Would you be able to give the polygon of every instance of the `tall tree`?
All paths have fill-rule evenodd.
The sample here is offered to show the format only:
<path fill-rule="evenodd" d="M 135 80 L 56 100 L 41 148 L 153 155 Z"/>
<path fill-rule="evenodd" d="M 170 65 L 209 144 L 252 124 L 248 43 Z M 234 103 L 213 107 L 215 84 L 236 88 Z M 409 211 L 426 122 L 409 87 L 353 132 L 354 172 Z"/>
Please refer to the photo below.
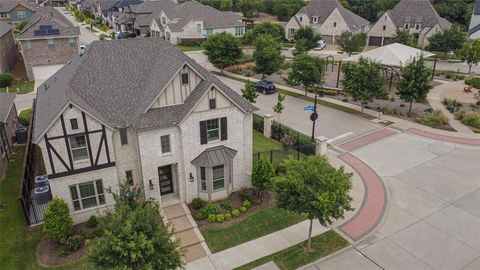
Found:
<path fill-rule="evenodd" d="M 417 41 L 413 35 L 409 33 L 410 32 L 406 29 L 397 29 L 395 34 L 394 35 L 391 40 L 391 43 L 398 43 L 406 45 L 412 47 L 416 47 L 417 45 Z"/>
<path fill-rule="evenodd" d="M 284 107 L 283 103 L 285 99 L 286 96 L 279 93 L 278 92 L 277 99 L 277 103 L 274 105 L 273 110 L 277 115 L 278 121 L 280 124 L 280 116 L 284 109 Z"/>
<path fill-rule="evenodd" d="M 221 0 L 220 3 L 220 7 L 219 9 L 223 11 L 230 11 L 232 9 L 233 5 L 233 4 L 232 0 Z"/>
<path fill-rule="evenodd" d="M 411 111 L 413 102 L 424 102 L 426 98 L 428 93 L 432 87 L 430 80 L 431 73 L 430 69 L 426 67 L 424 61 L 423 56 L 419 58 L 414 58 L 401 69 L 400 79 L 397 84 L 397 93 L 400 97 L 402 99 L 410 104 L 409 109 L 409 114 Z"/>
<path fill-rule="evenodd" d="M 253 57 L 255 60 L 255 68 L 256 72 L 261 73 L 263 79 L 265 76 L 265 74 L 269 75 L 277 71 L 280 67 L 280 66 L 284 61 L 284 57 L 281 52 L 281 45 L 278 40 L 273 37 L 269 35 L 259 35 L 256 39 L 254 44 L 255 50 L 253 53 Z"/>
<path fill-rule="evenodd" d="M 321 40 L 321 35 L 316 33 L 313 28 L 309 27 L 302 27 L 296 31 L 294 35 L 294 39 L 296 43 L 295 48 L 293 52 L 294 55 L 303 54 L 316 47 L 319 40 Z"/>
<path fill-rule="evenodd" d="M 466 62 L 469 67 L 469 75 L 471 72 L 472 66 L 478 64 L 480 61 L 480 40 L 478 39 L 468 39 L 462 46 L 458 51 L 457 49 L 456 55 L 464 62 Z"/>
<path fill-rule="evenodd" d="M 239 40 L 230 33 L 223 32 L 212 35 L 208 38 L 204 43 L 205 54 L 207 55 L 209 61 L 216 67 L 220 69 L 223 74 L 224 67 L 225 68 L 231 65 L 236 61 L 242 57 L 243 53 L 240 44 Z"/>
<path fill-rule="evenodd" d="M 370 102 L 375 98 L 384 97 L 386 93 L 383 88 L 384 82 L 381 72 L 381 65 L 375 62 L 362 57 L 361 57 L 358 62 L 348 62 L 342 66 L 342 71 L 344 76 L 341 81 L 345 91 L 355 100 L 359 100 L 361 103 L 362 113 L 364 109 L 364 105 L 368 102 Z"/>
<path fill-rule="evenodd" d="M 426 49 L 433 51 L 443 52 L 445 56 L 448 52 L 456 50 L 461 47 L 465 39 L 466 34 L 460 31 L 458 27 L 454 26 L 450 29 L 444 30 L 443 32 L 439 32 L 433 35 L 428 39 L 429 43 Z"/>
<path fill-rule="evenodd" d="M 172 240 L 172 233 L 169 228 L 163 225 L 159 210 L 158 204 L 152 201 L 142 201 L 141 186 L 131 186 L 127 183 L 120 184 L 120 192 L 114 196 L 116 203 L 114 212 L 109 212 L 100 221 L 104 234 L 101 238 L 95 239 L 90 252 L 90 257 L 96 267 L 103 269 L 159 269 L 166 270 L 182 268 L 184 264 L 180 250 L 179 242 Z"/>
<path fill-rule="evenodd" d="M 250 18 L 254 16 L 261 8 L 261 2 L 258 0 L 240 0 L 239 3 L 239 8 L 242 13 L 244 17 Z"/>
<path fill-rule="evenodd" d="M 249 79 L 245 84 L 244 89 L 241 90 L 242 94 L 243 97 L 247 100 L 252 103 L 256 103 L 256 99 L 258 96 L 259 95 L 255 86 Z"/>
<path fill-rule="evenodd" d="M 305 214 L 310 221 L 307 246 L 307 250 L 311 250 L 311 236 L 313 221 L 316 218 L 322 226 L 326 226 L 332 223 L 335 219 L 343 218 L 345 211 L 352 210 L 351 203 L 352 199 L 349 194 L 352 187 L 352 173 L 346 173 L 344 167 L 337 169 L 330 165 L 326 157 L 314 155 L 302 160 L 296 160 L 292 158 L 285 162 L 286 171 L 283 175 L 275 177 L 273 181 L 274 189 L 277 193 L 277 201 L 278 207 L 300 214 Z"/>
<path fill-rule="evenodd" d="M 343 51 L 347 52 L 350 57 L 353 51 L 354 52 L 358 51 L 364 46 L 365 46 L 366 39 L 366 35 L 364 33 L 354 34 L 349 31 L 345 31 L 341 33 L 341 35 L 337 38 L 336 39 L 336 43 L 340 46 Z"/>
<path fill-rule="evenodd" d="M 306 54 L 301 54 L 294 57 L 293 61 L 292 70 L 289 75 L 288 80 L 289 84 L 294 85 L 303 85 L 305 92 L 305 96 L 307 96 L 307 92 L 313 88 L 321 87 L 324 81 L 325 75 L 325 61 L 322 59 L 317 57 L 313 57 Z"/>
<path fill-rule="evenodd" d="M 283 25 L 270 22 L 264 22 L 257 24 L 254 26 L 252 30 L 246 32 L 244 36 L 244 38 L 245 42 L 249 44 L 253 44 L 256 38 L 261 35 L 266 35 L 266 34 L 270 35 L 275 38 L 279 41 L 282 41 L 284 38 L 284 30 Z"/>

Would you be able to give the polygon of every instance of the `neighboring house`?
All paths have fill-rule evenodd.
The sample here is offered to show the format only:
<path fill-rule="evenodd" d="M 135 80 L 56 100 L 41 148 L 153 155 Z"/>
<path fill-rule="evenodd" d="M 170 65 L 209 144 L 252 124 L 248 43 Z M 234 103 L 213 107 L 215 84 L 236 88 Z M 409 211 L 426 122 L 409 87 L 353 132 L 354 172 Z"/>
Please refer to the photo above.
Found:
<path fill-rule="evenodd" d="M 118 16 L 115 20 L 115 28 L 119 31 L 126 31 L 134 33 L 139 36 L 144 36 L 151 31 L 149 29 L 151 21 L 155 18 L 159 16 L 162 11 L 166 10 L 170 10 L 177 6 L 176 2 L 169 0 L 159 0 L 157 1 L 146 1 L 140 4 L 126 6 L 123 10 L 123 13 Z"/>
<path fill-rule="evenodd" d="M 102 16 L 103 20 L 112 27 L 116 26 L 113 19 L 119 16 L 123 11 L 125 7 L 127 7 L 131 5 L 138 5 L 142 3 L 144 1 L 138 0 L 113 0 L 115 1 L 105 0 L 107 1 L 102 1 L 97 3 L 97 6 L 96 11 L 99 16 Z"/>
<path fill-rule="evenodd" d="M 19 60 L 20 55 L 16 46 L 12 29 L 13 29 L 11 25 L 4 22 L 0 20 L 0 73 L 5 73 L 10 71 L 15 65 Z"/>
<path fill-rule="evenodd" d="M 401 0 L 393 9 L 389 10 L 383 15 L 378 20 L 372 27 L 367 34 L 368 44 L 370 46 L 382 46 L 390 43 L 390 39 L 394 36 L 397 30 L 407 30 L 417 38 L 419 47 L 425 48 L 428 44 L 428 38 L 435 34 L 451 28 L 452 24 L 445 19 L 439 16 L 429 0 Z"/>
<path fill-rule="evenodd" d="M 28 21 L 36 10 L 35 4 L 24 1 L 0 1 L 0 20 L 9 23 L 17 23 L 24 20 Z"/>
<path fill-rule="evenodd" d="M 151 20 L 150 25 L 150 31 L 152 36 L 157 36 L 162 37 L 174 44 L 187 44 L 193 41 L 203 41 L 211 35 L 216 33 L 227 32 L 238 37 L 242 37 L 245 32 L 245 25 L 241 17 L 233 12 L 225 11 L 220 11 L 212 7 L 204 5 L 196 1 L 187 1 L 170 9 L 165 9 L 156 17 Z"/>
<path fill-rule="evenodd" d="M 476 0 L 475 6 L 473 10 L 473 12 L 469 26 L 468 37 L 473 39 L 476 38 L 480 38 L 480 0 Z"/>
<path fill-rule="evenodd" d="M 28 78 L 31 80 L 35 79 L 46 79 L 53 73 L 70 60 L 72 56 L 78 53 L 80 31 L 79 27 L 74 25 L 58 11 L 52 7 L 39 7 L 29 23 L 19 35 L 17 39 L 20 43 L 22 47 L 22 51 Z"/>
<path fill-rule="evenodd" d="M 2 181 L 7 162 L 11 156 L 12 152 L 12 149 L 15 137 L 15 132 L 18 124 L 17 117 L 17 113 L 16 108 L 14 102 L 15 98 L 15 94 L 11 93 L 0 93 L 0 179 Z"/>
<path fill-rule="evenodd" d="M 33 142 L 41 148 L 49 179 L 52 195 L 62 197 L 68 204 L 75 223 L 86 221 L 91 215 L 100 213 L 114 202 L 111 194 L 105 191 L 108 187 L 115 191 L 120 181 L 131 178 L 134 183 L 142 185 L 146 199 L 152 199 L 165 206 L 180 202 L 190 202 L 197 197 L 210 201 L 225 198 L 234 191 L 251 184 L 249 175 L 252 167 L 252 113 L 256 108 L 182 52 L 162 39 L 152 37 L 110 41 L 96 41 L 87 47 L 84 54 L 76 56 L 66 65 L 37 89 L 36 108 L 34 119 Z"/>
<path fill-rule="evenodd" d="M 285 38 L 288 40 L 293 40 L 295 31 L 302 27 L 311 27 L 318 33 L 322 34 L 322 39 L 328 44 L 335 44 L 335 38 L 345 31 L 348 31 L 354 33 L 363 33 L 368 31 L 369 22 L 361 17 L 344 8 L 338 0 L 312 0 L 290 19 L 285 28 Z"/>

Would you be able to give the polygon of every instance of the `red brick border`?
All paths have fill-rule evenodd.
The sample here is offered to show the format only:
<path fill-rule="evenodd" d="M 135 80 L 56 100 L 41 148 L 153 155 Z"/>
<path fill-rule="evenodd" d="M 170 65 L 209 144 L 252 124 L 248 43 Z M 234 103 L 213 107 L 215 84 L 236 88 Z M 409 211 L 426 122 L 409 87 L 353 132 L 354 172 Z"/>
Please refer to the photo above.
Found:
<path fill-rule="evenodd" d="M 351 141 L 342 144 L 338 146 L 348 152 L 348 151 L 352 151 L 370 143 L 392 135 L 397 134 L 397 132 L 387 128 L 385 128 L 378 131 L 358 137 Z"/>
<path fill-rule="evenodd" d="M 351 166 L 360 176 L 364 184 L 365 192 L 362 204 L 353 218 L 337 228 L 353 240 L 356 241 L 362 238 L 374 229 L 382 219 L 387 201 L 387 193 L 384 185 L 379 176 L 366 164 L 354 156 L 348 153 L 339 156 L 339 158 Z"/>
<path fill-rule="evenodd" d="M 436 140 L 461 144 L 474 145 L 480 145 L 480 139 L 473 139 L 456 137 L 445 135 L 438 134 L 414 128 L 409 128 L 411 129 L 405 130 L 409 133 L 428 138 Z"/>

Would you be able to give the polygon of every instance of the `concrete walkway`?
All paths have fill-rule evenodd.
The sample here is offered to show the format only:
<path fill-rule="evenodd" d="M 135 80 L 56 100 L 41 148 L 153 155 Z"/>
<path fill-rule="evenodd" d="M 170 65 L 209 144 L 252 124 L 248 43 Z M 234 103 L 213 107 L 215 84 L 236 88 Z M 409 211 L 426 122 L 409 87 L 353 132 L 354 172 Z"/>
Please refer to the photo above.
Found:
<path fill-rule="evenodd" d="M 456 119 L 454 115 L 448 111 L 442 103 L 442 99 L 441 97 L 443 92 L 451 88 L 456 88 L 463 89 L 463 81 L 458 81 L 456 82 L 449 82 L 445 83 L 433 88 L 429 93 L 427 97 L 427 101 L 434 110 L 440 110 L 443 114 L 447 116 L 449 120 L 449 125 L 453 128 L 458 132 L 470 134 L 475 133 L 469 128 Z"/>

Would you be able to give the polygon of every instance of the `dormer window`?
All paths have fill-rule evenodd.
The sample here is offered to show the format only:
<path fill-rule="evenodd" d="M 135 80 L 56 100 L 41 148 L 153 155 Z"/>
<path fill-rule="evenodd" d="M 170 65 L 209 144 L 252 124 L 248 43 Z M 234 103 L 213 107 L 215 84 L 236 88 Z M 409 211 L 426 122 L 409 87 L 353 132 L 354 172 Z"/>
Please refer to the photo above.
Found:
<path fill-rule="evenodd" d="M 383 30 L 386 30 L 386 25 L 384 25 L 383 28 Z"/>
<path fill-rule="evenodd" d="M 161 20 L 161 22 L 164 26 L 166 23 L 166 17 L 162 17 Z"/>
<path fill-rule="evenodd" d="M 415 24 L 415 29 L 418 30 L 419 30 L 420 26 L 420 24 Z"/>
<path fill-rule="evenodd" d="M 319 17 L 315 16 L 313 18 L 313 23 L 318 23 L 318 18 Z"/>
<path fill-rule="evenodd" d="M 216 99 L 214 98 L 210 99 L 209 100 L 209 109 L 216 109 Z"/>
<path fill-rule="evenodd" d="M 301 16 L 300 15 L 299 20 L 301 23 L 303 18 Z"/>
<path fill-rule="evenodd" d="M 405 29 L 409 29 L 410 27 L 411 26 L 407 23 L 403 25 L 405 26 L 404 27 Z"/>
<path fill-rule="evenodd" d="M 182 73 L 181 77 L 182 85 L 188 85 L 189 83 L 189 78 L 188 73 Z"/>
<path fill-rule="evenodd" d="M 336 27 L 337 25 L 337 23 L 335 21 L 333 24 L 333 27 Z"/>
<path fill-rule="evenodd" d="M 76 118 L 72 118 L 74 119 L 70 119 L 71 129 L 73 130 L 77 130 L 78 128 L 78 122 Z"/>

